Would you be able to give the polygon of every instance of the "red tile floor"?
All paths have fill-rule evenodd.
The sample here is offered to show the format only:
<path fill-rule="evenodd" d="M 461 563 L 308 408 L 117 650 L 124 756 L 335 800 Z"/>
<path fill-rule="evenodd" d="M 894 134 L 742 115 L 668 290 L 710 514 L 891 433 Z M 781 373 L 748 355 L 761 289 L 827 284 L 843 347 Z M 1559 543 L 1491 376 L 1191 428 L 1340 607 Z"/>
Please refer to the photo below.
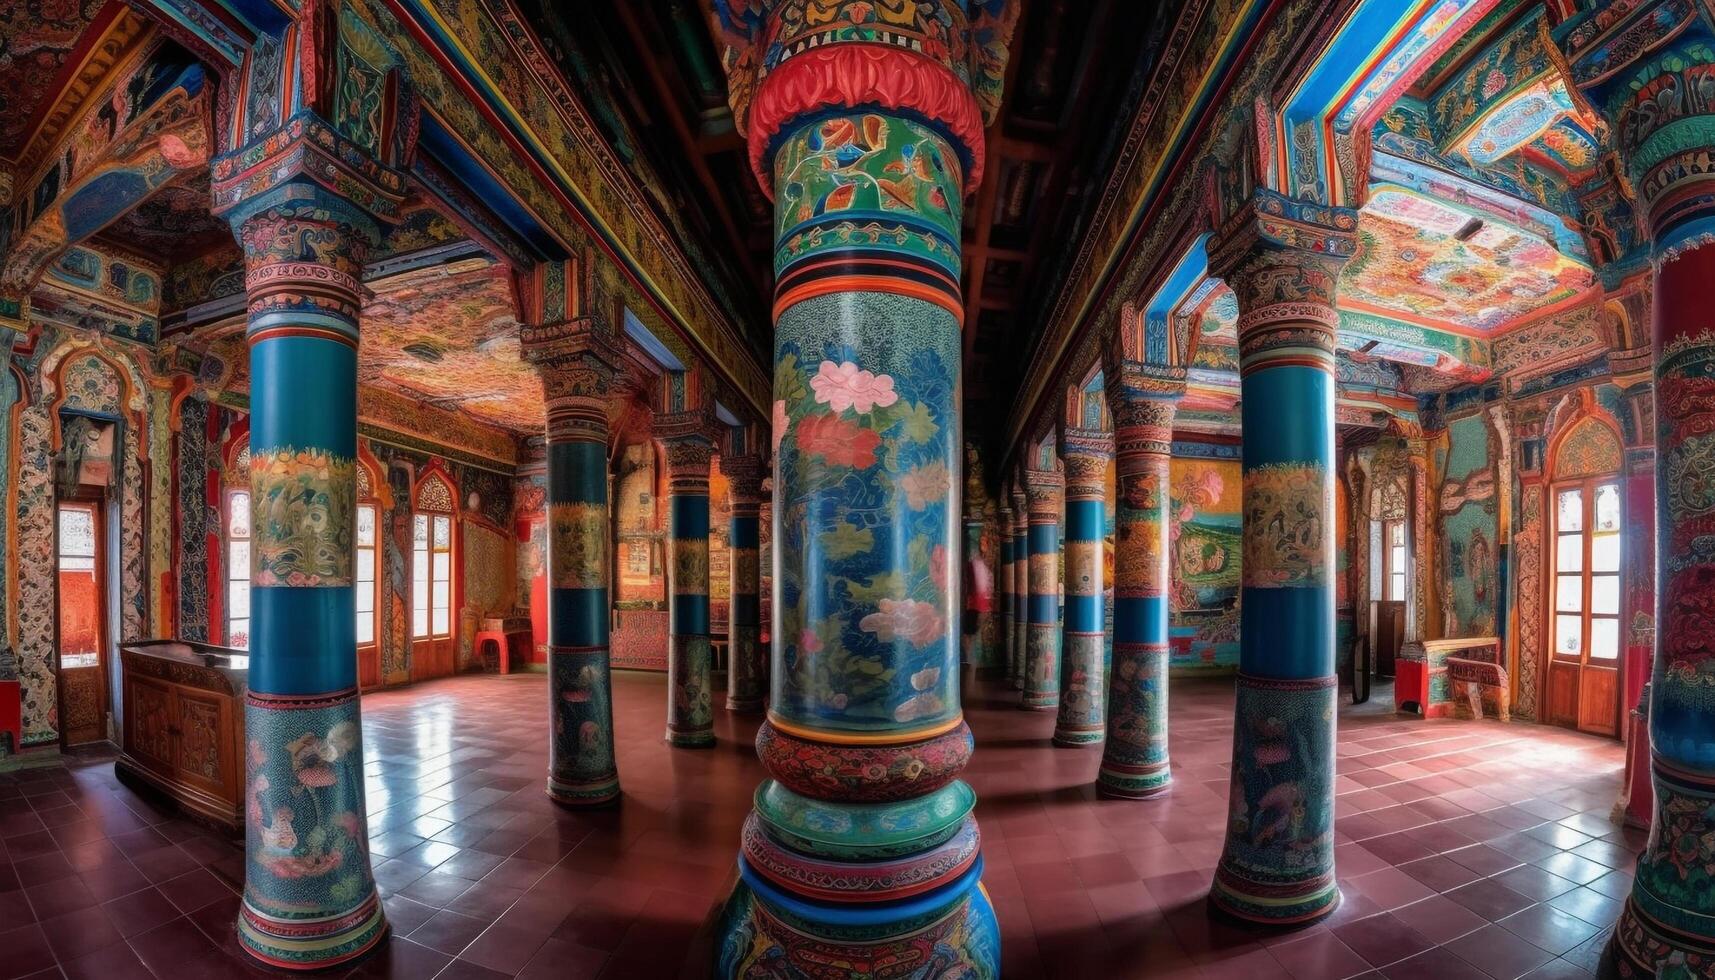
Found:
<path fill-rule="evenodd" d="M 1231 732 L 1231 682 L 1175 681 L 1171 712 L 1176 788 L 1156 802 L 1096 801 L 1090 788 L 1100 751 L 1051 748 L 1052 715 L 1018 712 L 1015 694 L 986 681 L 970 685 L 965 698 L 978 749 L 968 775 L 980 795 L 989 888 L 1002 921 L 1005 977 L 1582 977 L 1590 970 L 1627 891 L 1638 835 L 1608 822 L 1622 762 L 1619 744 L 1534 725 L 1404 719 L 1385 711 L 1386 695 L 1342 713 L 1339 744 L 1338 862 L 1345 902 L 1329 921 L 1299 932 L 1267 936 L 1210 920 L 1202 903 L 1221 844 Z M 544 680 L 539 674 L 456 678 L 364 698 L 373 861 L 393 930 L 386 949 L 351 971 L 353 976 L 638 978 L 696 976 L 708 956 L 706 920 L 730 881 L 735 843 L 761 770 L 750 747 L 756 723 L 717 712 L 717 749 L 671 752 L 661 743 L 665 690 L 661 675 L 618 674 L 615 695 L 623 806 L 594 814 L 563 813 L 542 797 Z M 233 927 L 242 854 L 117 784 L 108 756 L 0 774 L 0 977 L 155 977 L 176 980 L 261 974 L 237 950 Z"/>

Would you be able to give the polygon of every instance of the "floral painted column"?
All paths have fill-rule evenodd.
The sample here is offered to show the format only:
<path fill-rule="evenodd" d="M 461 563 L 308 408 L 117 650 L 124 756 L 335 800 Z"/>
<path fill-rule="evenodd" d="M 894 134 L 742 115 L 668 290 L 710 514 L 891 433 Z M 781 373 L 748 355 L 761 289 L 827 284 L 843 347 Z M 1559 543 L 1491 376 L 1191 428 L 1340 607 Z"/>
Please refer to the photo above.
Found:
<path fill-rule="evenodd" d="M 670 565 L 669 588 L 668 714 L 666 740 L 675 747 L 712 747 L 716 742 L 713 729 L 709 596 L 710 470 L 713 457 L 712 418 L 707 410 L 693 409 L 656 415 L 654 432 L 665 448 L 668 476 L 668 530 Z"/>
<path fill-rule="evenodd" d="M 738 885 L 725 908 L 718 962 L 719 976 L 997 976 L 999 931 L 981 882 L 982 862 L 973 791 L 958 777 L 970 757 L 973 739 L 960 711 L 958 609 L 960 410 L 962 201 L 981 179 L 985 106 L 992 108 L 1014 8 L 999 0 L 974 4 L 929 0 L 900 5 L 819 0 L 716 1 L 736 115 L 748 137 L 752 163 L 775 208 L 775 593 L 771 704 L 756 747 L 768 773 L 742 835 Z"/>
<path fill-rule="evenodd" d="M 1209 897 L 1216 908 L 1240 919 L 1275 925 L 1309 922 L 1332 911 L 1340 900 L 1334 872 L 1335 614 L 1334 436 L 1335 294 L 1338 269 L 1355 245 L 1356 214 L 1352 211 L 1305 205 L 1262 190 L 1224 228 L 1209 265 L 1238 296 L 1243 445 L 1241 652 L 1226 844 Z"/>
<path fill-rule="evenodd" d="M 1715 625 L 1715 306 L 1709 301 L 1715 268 L 1715 108 L 1707 94 L 1715 69 L 1715 31 L 1698 5 L 1646 0 L 1619 17 L 1600 5 L 1556 31 L 1577 83 L 1608 116 L 1621 161 L 1647 229 L 1655 271 L 1652 318 L 1655 430 L 1656 647 L 1647 710 L 1655 807 L 1649 837 L 1639 857 L 1632 889 L 1603 958 L 1601 974 L 1612 978 L 1715 976 L 1715 648 L 1709 638 Z"/>
<path fill-rule="evenodd" d="M 998 640 L 1003 652 L 1001 667 L 1003 679 L 1009 682 L 1016 674 L 1016 661 L 1021 652 L 1013 645 L 1013 609 L 1014 545 L 1012 533 L 1013 518 L 1010 505 L 1002 504 L 997 510 L 998 563 L 995 593 L 999 624 Z"/>
<path fill-rule="evenodd" d="M 536 366 L 543 383 L 547 420 L 547 554 L 550 753 L 546 792 L 556 802 L 570 806 L 600 806 L 618 799 L 619 785 L 614 750 L 609 634 L 608 549 L 610 523 L 608 466 L 609 410 L 623 371 L 620 344 L 607 323 L 578 309 L 587 294 L 576 263 L 547 263 L 519 282 L 526 307 L 521 335 L 523 358 Z"/>
<path fill-rule="evenodd" d="M 1020 476 L 1007 493 L 1012 503 L 1012 518 L 1011 535 L 1013 554 L 1011 606 L 1012 614 L 1012 641 L 1015 654 L 1012 663 L 1011 683 L 1015 689 L 1024 690 L 1028 673 L 1029 573 L 1029 510 L 1028 499 Z"/>
<path fill-rule="evenodd" d="M 1056 708 L 1059 702 L 1061 646 L 1060 608 L 1060 523 L 1066 477 L 1058 470 L 1026 470 L 1025 475 L 1026 491 L 1029 500 L 1025 563 L 1028 583 L 1025 673 L 1021 707 L 1028 710 L 1044 710 Z"/>
<path fill-rule="evenodd" d="M 726 707 L 733 712 L 750 713 L 761 711 L 765 701 L 767 672 L 760 643 L 760 565 L 759 560 L 761 491 L 764 472 L 763 460 L 757 455 L 723 455 L 721 462 L 722 471 L 728 480 L 730 501 L 729 538 L 730 598 L 729 631 L 729 658 Z"/>
<path fill-rule="evenodd" d="M 391 210 L 402 196 L 402 175 L 366 160 L 314 117 L 303 116 L 293 128 L 214 162 L 215 208 L 234 228 L 245 256 L 251 384 L 250 435 L 252 521 L 250 665 L 245 706 L 246 768 L 246 881 L 237 930 L 243 949 L 265 964 L 291 969 L 321 968 L 357 957 L 378 943 L 388 931 L 370 867 L 355 647 L 354 549 L 358 325 L 365 258 L 380 234 L 373 214 Z M 364 196 L 370 209 L 358 209 L 347 194 Z M 342 147 L 339 159 L 324 155 L 322 145 Z M 344 193 L 335 194 L 322 181 L 336 182 Z"/>
<path fill-rule="evenodd" d="M 1116 462 L 1116 506 L 1113 659 L 1108 690 L 1107 739 L 1097 779 L 1098 793 L 1112 798 L 1143 799 L 1163 793 L 1170 785 L 1168 706 L 1170 550 L 1169 491 L 1172 438 L 1177 402 L 1185 387 L 1183 370 L 1162 369 L 1111 356 L 1104 366 L 1105 386 L 1113 419 Z"/>
<path fill-rule="evenodd" d="M 1061 433 L 1061 452 L 1065 470 L 1065 601 L 1060 674 L 1060 704 L 1052 743 L 1063 746 L 1081 746 L 1101 742 L 1105 736 L 1105 711 L 1107 692 L 1107 663 L 1103 566 L 1104 560 L 1106 472 L 1113 455 L 1113 437 L 1109 432 L 1065 426 Z"/>

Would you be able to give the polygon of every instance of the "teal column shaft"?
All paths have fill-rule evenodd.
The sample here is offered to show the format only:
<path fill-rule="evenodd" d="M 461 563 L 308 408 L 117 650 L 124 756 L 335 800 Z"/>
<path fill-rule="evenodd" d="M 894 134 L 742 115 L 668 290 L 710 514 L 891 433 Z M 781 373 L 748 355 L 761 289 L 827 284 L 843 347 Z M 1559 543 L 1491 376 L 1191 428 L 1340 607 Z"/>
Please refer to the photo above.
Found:
<path fill-rule="evenodd" d="M 605 405 L 591 398 L 577 426 L 559 424 L 566 408 L 551 410 L 548 458 L 549 716 L 552 720 L 547 794 L 557 802 L 574 806 L 602 805 L 618 798 L 619 785 L 613 745 L 609 600 L 607 585 L 609 525 Z"/>
<path fill-rule="evenodd" d="M 682 747 L 706 747 L 715 744 L 712 708 L 708 581 L 708 541 L 710 528 L 707 461 L 705 454 L 701 472 L 683 475 L 676 471 L 669 485 L 669 541 L 671 553 L 669 636 L 669 701 L 667 738 L 670 744 Z"/>
<path fill-rule="evenodd" d="M 1022 708 L 1043 710 L 1057 707 L 1059 700 L 1061 626 L 1059 622 L 1060 532 L 1057 513 L 1042 513 L 1039 508 L 1031 514 L 1026 543 L 1028 552 L 1027 569 L 1029 592 L 1027 604 L 1027 634 L 1025 682 L 1021 703 Z"/>

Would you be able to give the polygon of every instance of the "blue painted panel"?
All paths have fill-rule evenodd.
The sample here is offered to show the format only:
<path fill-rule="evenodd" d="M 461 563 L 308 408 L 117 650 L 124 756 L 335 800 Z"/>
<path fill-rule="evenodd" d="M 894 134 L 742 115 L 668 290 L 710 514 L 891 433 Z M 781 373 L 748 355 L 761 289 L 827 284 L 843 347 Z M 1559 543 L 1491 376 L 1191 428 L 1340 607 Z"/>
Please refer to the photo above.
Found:
<path fill-rule="evenodd" d="M 346 690 L 356 685 L 355 603 L 352 588 L 303 588 L 254 586 L 251 592 L 252 621 L 250 627 L 250 649 L 265 652 L 250 659 L 249 687 L 259 692 L 274 694 L 315 694 Z"/>
<path fill-rule="evenodd" d="M 1334 591 L 1331 587 L 1309 588 L 1259 588 L 1245 587 L 1241 597 L 1241 637 L 1240 666 L 1243 673 L 1266 678 L 1308 678 L 1326 676 L 1334 673 L 1335 614 Z"/>
<path fill-rule="evenodd" d="M 319 338 L 290 336 L 265 339 L 251 346 L 251 444 L 253 452 L 271 448 L 320 448 L 347 459 L 356 458 L 356 351 L 343 344 Z"/>
<path fill-rule="evenodd" d="M 574 646 L 583 647 L 606 646 L 609 641 L 609 606 L 606 589 L 556 589 L 550 589 L 549 643 L 554 646 Z"/>

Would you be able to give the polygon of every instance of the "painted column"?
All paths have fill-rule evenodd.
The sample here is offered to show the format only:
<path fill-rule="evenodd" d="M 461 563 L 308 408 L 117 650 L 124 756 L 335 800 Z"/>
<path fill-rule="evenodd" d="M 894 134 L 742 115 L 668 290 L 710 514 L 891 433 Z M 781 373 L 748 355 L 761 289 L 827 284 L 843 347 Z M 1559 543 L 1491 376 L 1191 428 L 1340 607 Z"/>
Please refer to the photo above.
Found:
<path fill-rule="evenodd" d="M 1302 204 L 1261 190 L 1225 227 L 1209 264 L 1238 294 L 1243 446 L 1241 646 L 1227 837 L 1210 896 L 1215 908 L 1240 919 L 1275 925 L 1309 922 L 1332 911 L 1339 902 L 1334 869 L 1335 624 L 1334 410 L 1337 272 L 1355 244 L 1356 213 Z M 1316 251 L 1287 243 L 1315 242 Z"/>
<path fill-rule="evenodd" d="M 1010 505 L 1002 505 L 997 510 L 998 565 L 996 579 L 996 606 L 999 622 L 998 640 L 1003 652 L 1001 667 L 1002 679 L 1009 682 L 1016 673 L 1016 661 L 1020 652 L 1013 644 L 1013 613 L 1014 545 L 1012 533 L 1013 518 Z"/>
<path fill-rule="evenodd" d="M 1655 271 L 1651 316 L 1654 377 L 1656 505 L 1656 648 L 1647 709 L 1655 808 L 1649 838 L 1639 858 L 1630 895 L 1602 960 L 1601 975 L 1612 977 L 1704 977 L 1715 975 L 1715 734 L 1715 649 L 1708 640 L 1715 617 L 1715 499 L 1709 488 L 1715 466 L 1715 305 L 1710 304 L 1710 283 L 1715 280 L 1715 170 L 1710 164 L 1715 138 L 1715 107 L 1704 94 L 1715 71 L 1715 30 L 1698 4 L 1645 0 L 1623 17 L 1599 8 L 1569 20 L 1556 31 L 1576 83 L 1607 116 L 1649 243 Z"/>
<path fill-rule="evenodd" d="M 1052 741 L 1055 745 L 1074 747 L 1098 743 L 1104 739 L 1107 689 L 1107 658 L 1103 569 L 1104 559 L 1106 470 L 1113 456 L 1113 434 L 1097 430 L 1066 427 L 1061 432 L 1061 450 L 1065 471 L 1065 602 L 1059 687 L 1059 711 Z"/>
<path fill-rule="evenodd" d="M 600 318 L 578 314 L 577 265 L 552 262 L 539 267 L 520 291 L 530 302 L 525 325 L 521 332 L 523 358 L 536 365 L 543 382 L 547 421 L 547 556 L 550 753 L 546 792 L 555 802 L 569 806 L 597 806 L 613 802 L 620 795 L 614 748 L 610 662 L 609 534 L 610 526 L 608 463 L 609 412 L 623 364 L 617 338 Z"/>
<path fill-rule="evenodd" d="M 307 179 L 243 198 L 220 209 L 234 228 L 245 255 L 251 383 L 250 436 L 252 515 L 250 668 L 245 706 L 246 766 L 246 883 L 236 931 L 245 951 L 269 965 L 292 969 L 321 968 L 357 957 L 376 945 L 388 930 L 371 872 L 365 804 L 363 750 L 355 656 L 354 548 L 358 324 L 364 259 L 380 233 L 369 213 Z M 254 161 L 243 151 L 215 163 L 216 202 L 223 205 L 235 185 L 275 179 L 280 171 L 263 146 Z M 368 186 L 397 177 L 379 170 L 350 178 Z"/>
<path fill-rule="evenodd" d="M 667 741 L 673 746 L 690 748 L 711 747 L 715 744 L 712 705 L 709 594 L 710 472 L 713 450 L 707 413 L 695 410 L 656 415 L 655 432 L 664 445 L 668 471 L 669 559 L 669 659 Z"/>
<path fill-rule="evenodd" d="M 1140 800 L 1163 793 L 1170 785 L 1168 697 L 1171 525 L 1169 519 L 1170 458 L 1177 401 L 1185 389 L 1182 370 L 1176 378 L 1166 371 L 1110 357 L 1104 379 L 1114 423 L 1117 505 L 1116 510 L 1113 657 L 1108 693 L 1107 739 L 1097 781 L 1100 795 Z"/>
<path fill-rule="evenodd" d="M 774 540 L 777 552 L 770 707 L 756 746 L 768 774 L 742 834 L 738 884 L 725 909 L 717 965 L 719 976 L 996 976 L 1000 933 L 981 879 L 982 857 L 972 789 L 959 778 L 974 745 L 960 708 L 958 613 L 960 410 L 962 201 L 981 179 L 984 119 L 977 95 L 1000 84 L 999 64 L 974 59 L 1002 57 L 1014 10 L 1006 2 L 977 5 L 978 24 L 968 23 L 965 3 L 919 0 L 903 23 L 879 4 L 798 0 L 737 4 L 719 0 L 716 25 L 743 50 L 727 52 L 737 113 L 776 216 Z"/>
<path fill-rule="evenodd" d="M 1025 564 L 1028 584 L 1025 673 L 1021 707 L 1027 710 L 1044 710 L 1056 708 L 1059 702 L 1061 647 L 1060 606 L 1060 521 L 1066 477 L 1059 471 L 1026 470 L 1026 492 L 1029 498 Z"/>
<path fill-rule="evenodd" d="M 762 710 L 765 704 L 767 671 L 760 642 L 760 564 L 759 560 L 761 491 L 764 469 L 762 458 L 754 455 L 722 456 L 721 467 L 728 481 L 730 500 L 729 540 L 730 596 L 729 633 L 729 658 L 726 708 L 737 713 L 754 713 Z"/>
<path fill-rule="evenodd" d="M 1026 683 L 1028 658 L 1029 555 L 1028 542 L 1029 516 L 1028 499 L 1020 481 L 1015 482 L 1008 495 L 1012 503 L 1012 521 L 1011 534 L 1013 554 L 1011 606 L 1012 612 L 1012 641 L 1015 654 L 1012 664 L 1011 683 L 1014 688 L 1023 691 Z"/>

